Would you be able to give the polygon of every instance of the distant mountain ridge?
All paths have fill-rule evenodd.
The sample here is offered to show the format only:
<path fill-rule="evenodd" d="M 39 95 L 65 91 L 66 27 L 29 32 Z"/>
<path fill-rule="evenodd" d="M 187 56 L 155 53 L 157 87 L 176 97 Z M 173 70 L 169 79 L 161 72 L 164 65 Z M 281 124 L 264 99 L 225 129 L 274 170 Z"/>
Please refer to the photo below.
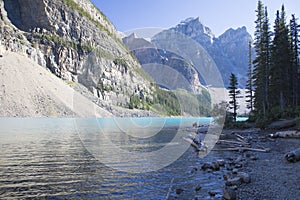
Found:
<path fill-rule="evenodd" d="M 219 37 L 215 37 L 211 29 L 202 24 L 199 18 L 189 18 L 178 25 L 174 28 L 170 28 L 189 37 L 190 37 L 201 45 L 202 45 L 213 59 L 222 75 L 224 83 L 226 87 L 228 86 L 230 73 L 235 73 L 237 76 L 239 81 L 240 87 L 245 87 L 247 78 L 248 59 L 249 43 L 252 39 L 251 35 L 247 31 L 246 26 L 236 29 L 229 28 L 221 35 Z"/>
<path fill-rule="evenodd" d="M 215 36 L 210 28 L 206 26 L 197 18 L 189 18 L 179 23 L 177 26 L 161 32 L 152 37 L 151 43 L 147 41 L 148 42 L 147 46 L 154 46 L 159 47 L 161 42 L 162 44 L 168 35 L 174 35 L 174 33 L 179 33 L 191 39 L 199 44 L 204 49 L 199 58 L 203 60 L 212 59 L 222 76 L 225 88 L 229 86 L 229 74 L 234 73 L 238 77 L 239 87 L 244 88 L 246 84 L 247 76 L 249 43 L 252 39 L 251 35 L 247 31 L 246 27 L 235 29 L 230 28 L 217 38 Z M 149 62 L 149 59 L 154 56 L 153 52 L 148 54 L 140 49 L 139 51 L 134 51 L 135 56 L 138 58 L 141 64 Z M 206 76 L 209 74 L 200 74 L 198 69 L 204 66 L 197 66 L 193 63 L 189 63 L 192 70 L 190 70 L 191 74 L 184 73 L 185 77 L 191 76 L 196 77 L 192 74 L 196 71 L 198 71 L 198 75 L 200 82 L 204 85 L 208 85 L 204 80 L 202 75 Z M 131 35 L 131 39 L 125 38 L 123 40 L 126 45 L 131 49 L 136 49 L 133 44 L 137 44 L 138 39 L 141 45 L 141 38 L 135 38 Z M 186 71 L 186 62 L 179 62 L 175 63 L 170 66 L 179 71 Z M 167 55 L 158 55 L 153 59 L 162 64 L 164 64 L 158 60 Z M 191 79 L 188 79 L 191 84 L 191 88 L 195 88 L 194 82 L 198 82 Z M 182 50 L 187 47 L 182 46 Z M 218 87 L 221 85 L 212 85 Z M 168 57 L 166 59 L 171 60 Z M 145 45 L 146 39 L 144 43 Z"/>

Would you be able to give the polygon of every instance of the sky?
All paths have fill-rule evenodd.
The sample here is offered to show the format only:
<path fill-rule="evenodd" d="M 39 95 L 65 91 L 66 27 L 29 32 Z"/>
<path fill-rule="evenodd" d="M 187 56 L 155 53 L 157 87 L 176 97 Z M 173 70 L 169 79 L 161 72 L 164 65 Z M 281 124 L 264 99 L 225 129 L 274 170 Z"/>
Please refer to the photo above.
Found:
<path fill-rule="evenodd" d="M 234 28 L 235 29 L 243 26 L 247 27 L 248 32 L 252 35 L 254 34 L 254 30 L 256 15 L 255 11 L 257 7 L 257 0 L 91 0 L 111 21 L 118 31 L 127 32 L 134 29 L 149 28 L 160 28 L 164 29 L 173 27 L 183 20 L 190 17 L 199 17 L 202 23 L 211 29 L 216 36 L 220 35 L 230 28 Z M 290 19 L 291 14 L 294 14 L 300 18 L 300 0 L 262 0 L 263 4 L 268 8 L 270 22 L 270 26 L 273 27 L 275 15 L 276 11 L 281 9 L 281 5 L 284 4 L 288 20 Z"/>

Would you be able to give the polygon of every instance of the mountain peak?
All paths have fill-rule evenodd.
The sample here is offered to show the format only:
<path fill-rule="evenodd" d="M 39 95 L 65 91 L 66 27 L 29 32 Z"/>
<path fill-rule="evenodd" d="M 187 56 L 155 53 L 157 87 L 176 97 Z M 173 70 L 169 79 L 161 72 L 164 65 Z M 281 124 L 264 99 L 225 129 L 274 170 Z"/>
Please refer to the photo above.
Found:
<path fill-rule="evenodd" d="M 180 24 L 183 24 L 196 23 L 194 22 L 198 23 L 202 24 L 202 23 L 199 17 L 190 17 L 186 19 L 181 21 Z"/>
<path fill-rule="evenodd" d="M 175 27 L 170 29 L 188 36 L 194 39 L 199 39 L 203 42 L 208 43 L 213 43 L 213 38 L 214 40 L 215 36 L 209 27 L 205 26 L 198 17 L 190 17 L 185 20 L 181 21 L 182 22 Z"/>

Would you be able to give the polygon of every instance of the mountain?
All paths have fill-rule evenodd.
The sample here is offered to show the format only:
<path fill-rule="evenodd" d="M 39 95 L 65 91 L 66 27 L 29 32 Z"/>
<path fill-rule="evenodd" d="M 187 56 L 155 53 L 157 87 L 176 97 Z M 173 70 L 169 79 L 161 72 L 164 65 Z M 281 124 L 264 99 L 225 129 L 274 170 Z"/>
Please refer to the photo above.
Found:
<path fill-rule="evenodd" d="M 204 85 L 219 87 L 223 86 L 228 87 L 230 74 L 234 73 L 238 78 L 240 88 L 245 88 L 247 78 L 249 41 L 253 40 L 245 27 L 235 29 L 229 29 L 219 37 L 215 37 L 211 29 L 206 26 L 197 18 L 188 18 L 172 28 L 162 31 L 151 38 L 151 42 L 137 38 L 132 35 L 123 39 L 124 43 L 132 50 L 135 55 L 142 64 L 153 62 L 169 66 L 179 72 L 189 81 L 192 92 L 200 85 L 199 81 Z"/>
<path fill-rule="evenodd" d="M 240 87 L 245 87 L 247 78 L 248 60 L 249 43 L 252 39 L 251 35 L 247 31 L 246 27 L 239 28 L 235 30 L 231 28 L 226 31 L 221 35 L 219 37 L 215 37 L 211 30 L 207 26 L 203 25 L 199 18 L 189 18 L 182 22 L 173 28 L 169 29 L 183 34 L 191 38 L 202 46 L 209 54 L 216 64 L 223 78 L 224 83 L 225 87 L 228 87 L 230 74 L 233 73 L 237 75 Z"/>
<path fill-rule="evenodd" d="M 155 43 L 152 43 L 142 38 L 138 38 L 135 34 L 131 34 L 130 36 L 123 38 L 123 41 L 138 59 L 146 72 L 162 87 L 173 90 L 180 88 L 195 93 L 200 93 L 203 88 L 199 81 L 198 74 L 192 65 L 179 55 L 173 52 L 158 48 Z"/>
<path fill-rule="evenodd" d="M 48 69 L 58 77 L 64 80 L 75 88 L 83 86 L 89 90 L 80 93 L 92 93 L 94 96 L 93 100 L 99 105 L 106 108 L 111 112 L 120 107 L 128 107 L 132 95 L 140 96 L 140 98 L 155 99 L 155 87 L 151 84 L 151 80 L 146 77 L 140 65 L 124 45 L 118 33 L 115 28 L 101 11 L 94 6 L 89 0 L 6 0 L 0 0 L 0 37 L 1 35 L 0 49 L 16 52 L 25 56 L 44 68 Z M 118 112 L 117 115 L 123 115 Z"/>

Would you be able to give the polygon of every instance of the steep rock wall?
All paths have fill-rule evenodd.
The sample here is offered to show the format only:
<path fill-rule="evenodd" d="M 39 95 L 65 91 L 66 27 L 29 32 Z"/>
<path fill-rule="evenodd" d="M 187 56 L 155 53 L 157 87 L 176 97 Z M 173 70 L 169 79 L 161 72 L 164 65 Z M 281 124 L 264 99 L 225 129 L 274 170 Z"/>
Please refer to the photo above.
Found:
<path fill-rule="evenodd" d="M 101 100 L 113 105 L 127 106 L 131 95 L 135 94 L 144 97 L 152 98 L 154 89 L 149 82 L 142 74 L 141 67 L 123 44 L 116 30 L 106 17 L 88 0 L 0 0 L 1 28 L 0 33 L 2 37 L 1 42 L 7 50 L 22 52 L 39 64 L 49 69 L 59 77 L 71 82 L 79 82 L 89 89 L 93 94 Z"/>

